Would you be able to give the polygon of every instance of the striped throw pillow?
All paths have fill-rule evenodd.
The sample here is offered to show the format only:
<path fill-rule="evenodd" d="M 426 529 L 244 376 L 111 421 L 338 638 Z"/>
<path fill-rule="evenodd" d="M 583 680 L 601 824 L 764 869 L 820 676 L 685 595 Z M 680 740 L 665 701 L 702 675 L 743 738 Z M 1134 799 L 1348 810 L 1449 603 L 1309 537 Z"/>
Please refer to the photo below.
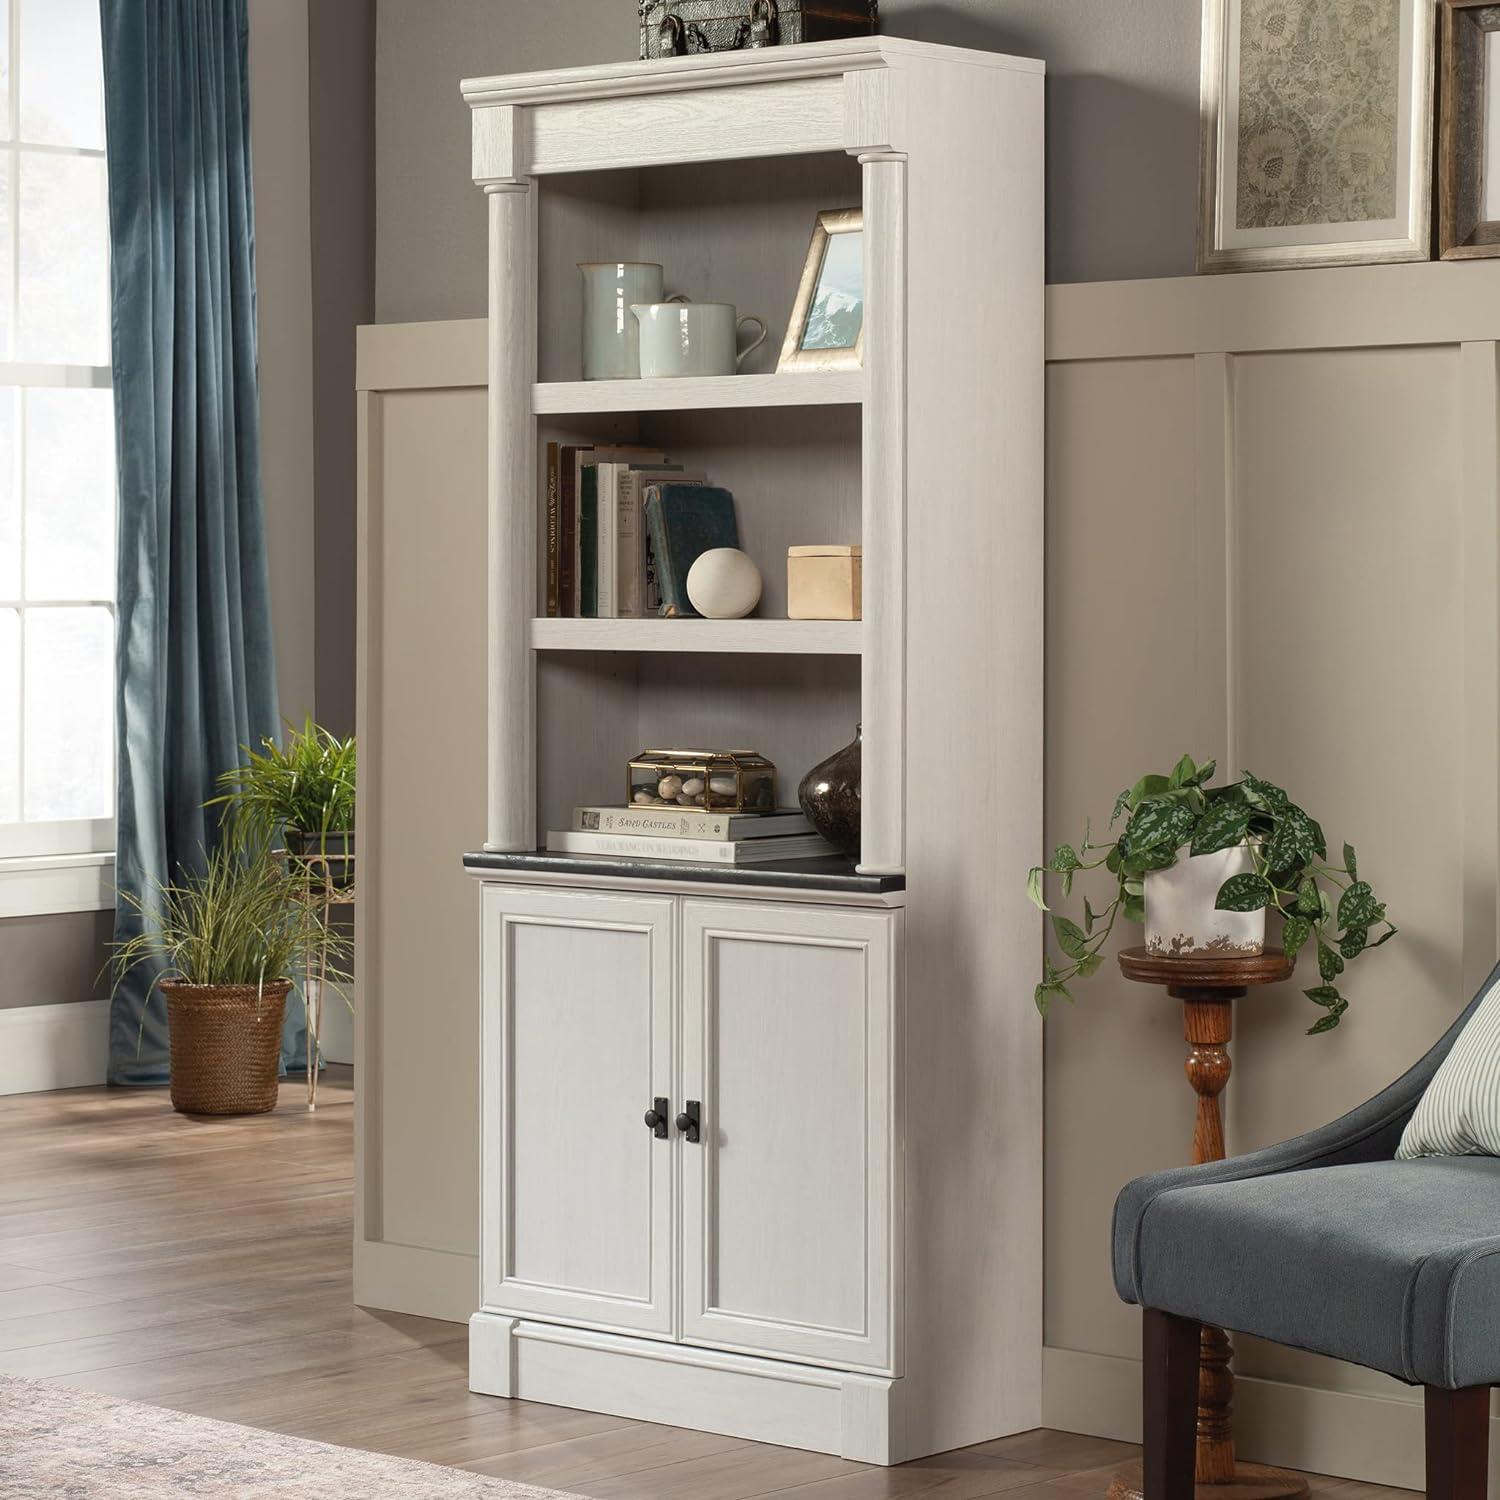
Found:
<path fill-rule="evenodd" d="M 1471 1016 L 1425 1090 L 1405 1130 L 1397 1154 L 1398 1160 L 1427 1156 L 1500 1155 L 1500 981 L 1496 983 Z"/>

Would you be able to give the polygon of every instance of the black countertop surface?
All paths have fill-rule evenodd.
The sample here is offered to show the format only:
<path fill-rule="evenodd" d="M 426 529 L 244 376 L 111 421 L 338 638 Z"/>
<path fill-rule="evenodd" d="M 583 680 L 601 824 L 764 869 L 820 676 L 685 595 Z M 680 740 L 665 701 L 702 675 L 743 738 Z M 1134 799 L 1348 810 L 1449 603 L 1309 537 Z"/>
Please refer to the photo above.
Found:
<path fill-rule="evenodd" d="M 529 852 L 475 852 L 464 855 L 464 867 L 477 871 L 546 873 L 555 875 L 606 876 L 716 885 L 757 886 L 876 895 L 905 890 L 905 875 L 860 874 L 851 859 L 836 855 L 735 866 L 539 851 Z"/>

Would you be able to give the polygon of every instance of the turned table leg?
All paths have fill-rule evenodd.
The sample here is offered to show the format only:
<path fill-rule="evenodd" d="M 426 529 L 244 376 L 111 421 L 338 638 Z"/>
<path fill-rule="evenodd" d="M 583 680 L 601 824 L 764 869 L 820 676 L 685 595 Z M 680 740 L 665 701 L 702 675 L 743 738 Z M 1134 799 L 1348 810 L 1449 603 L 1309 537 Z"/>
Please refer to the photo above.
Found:
<path fill-rule="evenodd" d="M 1308 1495 L 1307 1483 L 1296 1474 L 1266 1466 L 1236 1463 L 1232 1419 L 1233 1392 L 1232 1345 L 1224 1330 L 1205 1324 L 1200 1332 L 1197 1417 L 1194 1475 L 1197 1500 L 1301 1500 Z M 1196 1096 L 1192 1157 L 1194 1165 L 1223 1160 L 1225 1152 L 1220 1096 L 1230 1078 L 1231 1062 L 1227 1047 L 1232 1038 L 1233 1001 L 1248 994 L 1245 986 L 1229 982 L 1198 985 L 1167 983 L 1167 994 L 1183 1003 L 1184 1035 L 1188 1048 L 1184 1070 Z M 1116 1475 L 1109 1491 L 1110 1500 L 1142 1500 L 1145 1488 L 1140 1464 L 1132 1464 Z"/>
<path fill-rule="evenodd" d="M 1194 1165 L 1223 1160 L 1225 1153 L 1220 1096 L 1229 1079 L 1232 1066 L 1226 1047 L 1232 1039 L 1233 1000 L 1246 993 L 1172 986 L 1167 992 L 1184 1003 L 1184 1036 L 1189 1048 L 1184 1070 L 1197 1098 L 1192 1157 Z M 1201 1331 L 1195 1479 L 1200 1484 L 1220 1484 L 1232 1481 L 1236 1470 L 1231 1414 L 1234 1380 L 1230 1362 L 1234 1351 L 1225 1332 L 1206 1324 Z"/>

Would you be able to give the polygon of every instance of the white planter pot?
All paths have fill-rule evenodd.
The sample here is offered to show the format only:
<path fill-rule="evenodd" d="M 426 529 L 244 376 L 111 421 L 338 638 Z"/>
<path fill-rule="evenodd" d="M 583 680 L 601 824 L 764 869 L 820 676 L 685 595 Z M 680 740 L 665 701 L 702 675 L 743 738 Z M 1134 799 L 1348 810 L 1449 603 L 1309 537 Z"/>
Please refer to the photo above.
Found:
<path fill-rule="evenodd" d="M 1242 845 L 1205 855 L 1189 857 L 1180 852 L 1178 862 L 1169 869 L 1147 873 L 1144 878 L 1145 936 L 1149 953 L 1173 956 L 1243 956 L 1261 954 L 1265 945 L 1266 911 L 1242 913 L 1216 910 L 1215 903 L 1219 889 L 1230 877 L 1254 870 L 1250 847 Z"/>

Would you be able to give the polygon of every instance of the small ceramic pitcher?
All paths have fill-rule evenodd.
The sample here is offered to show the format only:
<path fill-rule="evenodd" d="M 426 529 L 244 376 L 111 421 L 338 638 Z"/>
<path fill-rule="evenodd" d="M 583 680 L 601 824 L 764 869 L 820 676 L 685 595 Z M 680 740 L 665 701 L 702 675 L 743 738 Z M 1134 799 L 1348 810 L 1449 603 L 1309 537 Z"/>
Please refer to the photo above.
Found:
<path fill-rule="evenodd" d="M 703 302 L 677 304 L 658 301 L 631 305 L 640 329 L 639 352 L 640 376 L 647 378 L 734 375 L 747 356 L 766 340 L 768 326 L 757 316 L 738 318 L 734 304 Z M 746 324 L 756 325 L 759 334 L 742 348 L 738 347 L 740 333 Z"/>
<path fill-rule="evenodd" d="M 582 364 L 584 380 L 639 378 L 639 323 L 631 313 L 632 304 L 648 301 L 661 302 L 664 297 L 664 274 L 662 265 L 653 263 L 612 262 L 578 264 L 583 280 L 582 332 Z"/>

